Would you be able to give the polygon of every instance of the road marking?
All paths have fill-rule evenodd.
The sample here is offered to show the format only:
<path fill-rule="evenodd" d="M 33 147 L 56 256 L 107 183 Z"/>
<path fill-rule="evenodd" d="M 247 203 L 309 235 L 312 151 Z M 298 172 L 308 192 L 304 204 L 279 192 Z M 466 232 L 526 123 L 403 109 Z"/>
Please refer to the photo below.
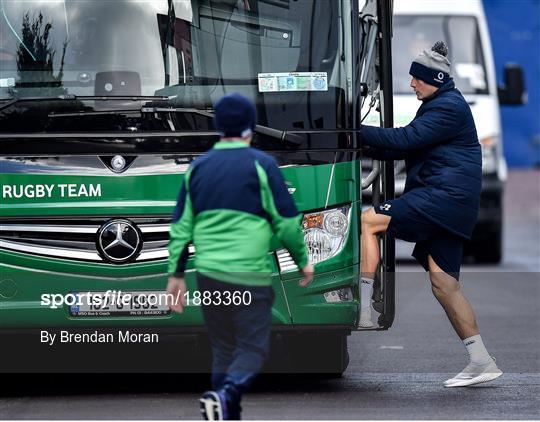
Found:
<path fill-rule="evenodd" d="M 402 350 L 405 348 L 402 346 L 388 346 L 382 345 L 384 346 L 380 346 L 380 349 L 387 349 L 398 350 Z"/>

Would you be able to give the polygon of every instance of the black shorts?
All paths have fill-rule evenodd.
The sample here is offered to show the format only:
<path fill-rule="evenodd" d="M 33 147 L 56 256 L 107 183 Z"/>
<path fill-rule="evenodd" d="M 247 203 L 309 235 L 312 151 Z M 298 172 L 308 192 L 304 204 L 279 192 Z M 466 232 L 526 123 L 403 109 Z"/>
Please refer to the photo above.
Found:
<path fill-rule="evenodd" d="M 407 204 L 401 197 L 384 203 L 379 206 L 374 207 L 375 213 L 388 215 L 391 219 L 387 230 L 396 238 L 416 243 L 412 256 L 422 265 L 425 270 L 429 272 L 428 259 L 429 255 L 444 272 L 459 280 L 460 270 L 462 259 L 464 239 L 435 224 Z"/>

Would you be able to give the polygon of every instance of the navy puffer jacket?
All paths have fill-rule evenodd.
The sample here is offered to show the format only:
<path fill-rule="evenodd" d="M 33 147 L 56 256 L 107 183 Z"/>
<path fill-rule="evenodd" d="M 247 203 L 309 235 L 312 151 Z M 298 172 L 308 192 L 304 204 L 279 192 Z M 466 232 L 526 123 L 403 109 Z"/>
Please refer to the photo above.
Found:
<path fill-rule="evenodd" d="M 366 154 L 380 160 L 392 160 L 405 159 L 407 175 L 403 199 L 409 205 L 428 219 L 445 229 L 466 239 L 470 238 L 477 219 L 480 199 L 482 170 L 481 148 L 470 108 L 451 78 L 431 96 L 423 101 L 413 121 L 407 126 L 400 128 L 381 128 L 369 126 L 361 126 L 362 142 L 366 149 Z"/>

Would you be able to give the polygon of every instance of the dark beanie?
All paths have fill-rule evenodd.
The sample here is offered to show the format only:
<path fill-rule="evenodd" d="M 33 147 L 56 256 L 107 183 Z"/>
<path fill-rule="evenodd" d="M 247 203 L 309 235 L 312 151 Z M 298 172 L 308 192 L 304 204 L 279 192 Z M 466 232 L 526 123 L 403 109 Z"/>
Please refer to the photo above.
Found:
<path fill-rule="evenodd" d="M 256 111 L 252 102 L 244 96 L 238 93 L 224 95 L 214 106 L 214 127 L 220 132 L 223 137 L 248 137 L 255 128 L 256 120 Z"/>
<path fill-rule="evenodd" d="M 448 53 L 448 49 L 446 45 L 443 41 L 437 41 L 430 50 L 424 50 L 412 63 L 410 69 L 409 74 L 416 78 L 421 80 L 433 86 L 439 87 L 445 83 L 450 79 L 450 63 L 447 57 Z"/>

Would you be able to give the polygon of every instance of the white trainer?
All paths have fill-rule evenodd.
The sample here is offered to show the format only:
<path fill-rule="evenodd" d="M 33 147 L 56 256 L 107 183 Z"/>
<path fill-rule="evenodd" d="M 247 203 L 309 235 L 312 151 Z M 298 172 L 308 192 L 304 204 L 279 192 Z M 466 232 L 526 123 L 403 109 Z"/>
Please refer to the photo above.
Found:
<path fill-rule="evenodd" d="M 359 325 L 357 325 L 361 328 L 371 328 L 375 327 L 371 319 L 371 307 L 367 308 L 361 308 Z"/>
<path fill-rule="evenodd" d="M 451 379 L 444 381 L 443 385 L 446 387 L 464 387 L 487 382 L 494 380 L 502 375 L 503 373 L 497 366 L 493 357 L 489 363 L 482 365 L 471 363 L 464 368 L 464 370 Z"/>

